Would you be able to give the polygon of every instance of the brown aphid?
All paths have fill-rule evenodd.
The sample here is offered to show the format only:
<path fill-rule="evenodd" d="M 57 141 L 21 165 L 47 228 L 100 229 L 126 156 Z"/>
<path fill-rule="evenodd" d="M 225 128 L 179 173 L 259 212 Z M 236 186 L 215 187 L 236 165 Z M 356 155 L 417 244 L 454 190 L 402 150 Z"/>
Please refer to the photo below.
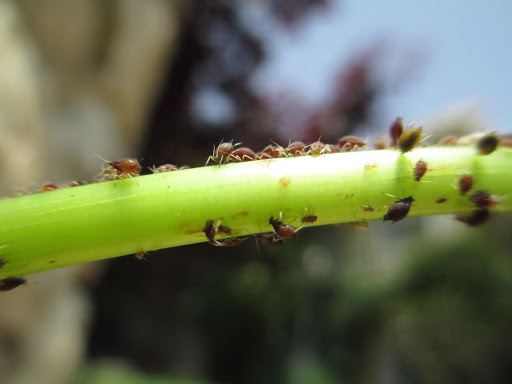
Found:
<path fill-rule="evenodd" d="M 238 162 L 243 162 L 255 160 L 256 155 L 255 154 L 250 148 L 245 147 L 241 147 L 241 148 L 236 149 L 229 155 L 228 159 L 229 161 Z"/>
<path fill-rule="evenodd" d="M 499 200 L 495 197 L 489 194 L 488 191 L 484 190 L 478 190 L 471 194 L 470 199 L 478 208 L 491 208 L 497 205 Z"/>
<path fill-rule="evenodd" d="M 278 235 L 275 233 L 268 233 L 264 234 L 260 234 L 256 235 L 256 238 L 262 243 L 271 246 L 278 247 L 282 246 L 284 242 L 283 238 Z"/>
<path fill-rule="evenodd" d="M 141 260 L 146 260 L 145 255 L 148 253 L 144 251 L 140 251 L 138 252 L 134 255 L 136 259 Z"/>
<path fill-rule="evenodd" d="M 313 223 L 317 221 L 318 217 L 315 215 L 310 215 L 303 217 L 301 220 L 302 223 Z"/>
<path fill-rule="evenodd" d="M 163 173 L 177 171 L 178 169 L 179 168 L 175 165 L 171 164 L 165 164 L 158 167 L 149 168 L 151 169 L 153 173 Z"/>
<path fill-rule="evenodd" d="M 326 146 L 325 144 L 319 141 L 313 142 L 315 143 L 310 144 L 309 149 L 307 152 L 308 154 L 313 155 L 320 155 L 325 153 L 324 151 Z"/>
<path fill-rule="evenodd" d="M 505 147 L 512 148 L 512 138 L 510 137 L 503 137 L 505 138 L 500 138 L 500 143 L 499 141 L 500 146 Z"/>
<path fill-rule="evenodd" d="M 481 225 L 488 220 L 490 214 L 488 209 L 482 209 L 474 210 L 467 214 L 460 214 L 456 216 L 456 220 L 466 223 L 469 226 L 476 227 Z"/>
<path fill-rule="evenodd" d="M 363 209 L 363 211 L 368 212 L 372 212 L 374 211 L 374 207 L 373 207 L 370 205 L 366 205 L 362 207 Z"/>
<path fill-rule="evenodd" d="M 70 187 L 74 187 L 86 185 L 88 184 L 88 181 L 84 180 L 79 180 L 77 181 L 71 181 L 69 185 Z"/>
<path fill-rule="evenodd" d="M 459 190 L 461 194 L 462 195 L 466 195 L 468 191 L 472 188 L 474 180 L 472 176 L 468 174 L 461 176 L 459 180 Z"/>
<path fill-rule="evenodd" d="M 131 158 L 123 158 L 118 160 L 112 161 L 108 161 L 98 156 L 99 157 L 106 162 L 109 166 L 102 171 L 102 173 L 106 179 L 114 180 L 119 179 L 124 179 L 132 177 L 138 176 L 140 171 L 140 165 L 137 159 Z"/>
<path fill-rule="evenodd" d="M 454 135 L 444 136 L 439 142 L 439 145 L 444 146 L 456 146 L 458 141 L 459 137 Z"/>
<path fill-rule="evenodd" d="M 289 156 L 303 156 L 307 154 L 306 150 L 307 146 L 303 142 L 299 141 L 293 141 L 295 142 L 291 142 L 285 150 L 285 153 Z"/>
<path fill-rule="evenodd" d="M 40 188 L 41 192 L 49 192 L 57 190 L 62 188 L 57 184 L 52 182 L 42 184 Z"/>
<path fill-rule="evenodd" d="M 362 221 L 352 222 L 348 223 L 350 224 L 357 229 L 366 231 L 369 229 L 369 225 L 368 221 L 364 220 Z"/>
<path fill-rule="evenodd" d="M 216 230 L 218 234 L 229 235 L 233 234 L 231 228 L 219 224 L 219 225 L 216 226 Z"/>
<path fill-rule="evenodd" d="M 366 147 L 366 142 L 365 142 L 358 138 L 359 137 L 348 135 L 350 136 L 345 136 L 338 140 L 338 146 L 340 149 L 340 151 L 349 151 L 356 148 L 362 148 Z"/>
<path fill-rule="evenodd" d="M 262 151 L 255 153 L 255 159 L 258 160 L 268 160 L 273 158 L 269 153 Z"/>
<path fill-rule="evenodd" d="M 216 147 L 214 146 L 213 154 L 207 158 L 206 166 L 209 162 L 211 160 L 221 165 L 223 160 L 227 160 L 229 156 L 234 150 L 236 145 L 234 145 L 231 140 L 231 142 L 224 142 L 220 141 L 222 142 Z"/>
<path fill-rule="evenodd" d="M 138 175 L 140 170 L 140 164 L 137 159 L 131 158 L 124 158 L 117 160 L 108 162 L 109 165 L 117 171 L 119 176 L 123 175 L 127 175 L 129 177 L 133 177 Z"/>
<path fill-rule="evenodd" d="M 239 246 L 242 242 L 246 240 L 248 238 L 242 238 L 235 237 L 226 239 L 219 240 L 218 239 L 214 245 L 218 246 L 229 247 Z"/>
<path fill-rule="evenodd" d="M 215 236 L 217 232 L 217 227 L 215 224 L 214 220 L 208 220 L 206 223 L 204 229 L 203 227 L 203 232 L 204 232 L 208 240 L 211 244 L 215 244 L 216 243 Z"/>
<path fill-rule="evenodd" d="M 179 167 L 178 170 L 184 170 L 192 168 L 188 165 L 183 165 Z"/>
<path fill-rule="evenodd" d="M 4 279 L 0 280 L 0 291 L 9 291 L 21 285 L 26 283 L 26 280 L 22 278 L 16 277 L 9 277 Z"/>
<path fill-rule="evenodd" d="M 436 201 L 437 204 L 445 203 L 447 200 L 447 198 L 446 197 L 442 197 L 437 200 Z"/>
<path fill-rule="evenodd" d="M 398 146 L 401 152 L 404 153 L 409 151 L 416 147 L 421 139 L 422 133 L 422 126 L 417 128 L 410 128 L 404 131 L 400 136 L 398 140 Z"/>
<path fill-rule="evenodd" d="M 385 138 L 378 138 L 374 143 L 374 148 L 378 150 L 383 150 L 388 148 L 387 142 Z"/>
<path fill-rule="evenodd" d="M 416 164 L 413 175 L 415 181 L 419 181 L 427 171 L 427 165 L 424 161 L 420 160 L 416 163 Z"/>
<path fill-rule="evenodd" d="M 398 139 L 399 139 L 403 132 L 403 120 L 401 117 L 397 117 L 392 123 L 390 128 L 391 144 L 392 147 L 395 147 Z"/>
<path fill-rule="evenodd" d="M 29 193 L 28 189 L 23 187 L 18 187 L 14 190 L 16 190 L 16 194 L 18 195 L 22 195 L 27 194 Z"/>
<path fill-rule="evenodd" d="M 336 145 L 330 144 L 326 144 L 323 150 L 324 153 L 327 154 L 336 153 L 340 150 L 339 149 Z"/>
<path fill-rule="evenodd" d="M 409 211 L 412 204 L 415 200 L 410 196 L 393 203 L 390 207 L 387 213 L 383 216 L 383 221 L 391 221 L 396 222 L 401 220 L 406 217 Z"/>
<path fill-rule="evenodd" d="M 285 157 L 286 155 L 286 153 L 283 147 L 276 145 L 269 145 L 263 149 L 263 153 L 264 152 L 270 155 L 270 157 L 274 158 Z"/>
<path fill-rule="evenodd" d="M 273 227 L 275 232 L 281 237 L 285 239 L 293 239 L 297 237 L 297 234 L 300 229 L 301 228 L 298 229 L 288 224 L 282 222 L 282 221 L 274 219 L 272 215 L 269 221 L 269 225 L 270 223 Z"/>
<path fill-rule="evenodd" d="M 483 136 L 478 140 L 477 145 L 478 154 L 482 155 L 486 155 L 490 154 L 495 150 L 498 145 L 499 141 L 499 139 L 496 134 L 497 133 L 492 132 L 494 133 L 490 133 Z"/>

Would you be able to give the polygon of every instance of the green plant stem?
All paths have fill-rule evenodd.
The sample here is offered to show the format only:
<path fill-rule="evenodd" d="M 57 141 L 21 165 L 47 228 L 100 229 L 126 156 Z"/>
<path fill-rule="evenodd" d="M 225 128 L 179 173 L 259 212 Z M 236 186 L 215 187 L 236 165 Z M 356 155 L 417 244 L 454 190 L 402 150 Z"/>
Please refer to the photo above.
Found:
<path fill-rule="evenodd" d="M 381 219 L 394 201 L 409 196 L 415 199 L 408 216 L 463 213 L 475 208 L 467 196 L 462 196 L 457 188 L 457 180 L 462 174 L 470 173 L 476 179 L 472 190 L 485 189 L 491 193 L 503 197 L 494 211 L 512 211 L 512 199 L 508 198 L 512 191 L 512 149 L 502 148 L 487 156 L 478 156 L 474 148 L 466 147 L 422 147 L 401 155 L 397 150 L 365 151 L 258 161 L 212 166 L 93 184 L 0 201 L 0 257 L 6 262 L 0 270 L 0 278 L 15 276 L 81 263 L 135 253 L 207 241 L 203 229 L 207 220 L 219 220 L 233 230 L 233 237 L 272 231 L 269 221 L 271 215 L 277 219 L 282 211 L 283 221 L 299 227 L 303 216 L 314 215 L 319 219 L 308 226 Z M 413 179 L 413 168 L 420 158 L 428 164 L 428 170 L 419 183 Z M 364 211 L 363 206 L 373 206 L 373 211 Z M 447 198 L 445 203 L 435 203 L 441 197 Z"/>

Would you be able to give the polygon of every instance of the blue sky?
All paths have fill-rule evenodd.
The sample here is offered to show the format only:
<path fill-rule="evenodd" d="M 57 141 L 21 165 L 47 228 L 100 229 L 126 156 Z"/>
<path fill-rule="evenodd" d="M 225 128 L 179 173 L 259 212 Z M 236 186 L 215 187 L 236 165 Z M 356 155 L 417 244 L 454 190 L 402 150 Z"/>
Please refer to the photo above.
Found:
<path fill-rule="evenodd" d="M 324 98 L 332 77 L 341 64 L 345 63 L 377 41 L 384 40 L 390 48 L 382 67 L 391 68 L 403 62 L 405 55 L 412 51 L 424 61 L 419 62 L 414 74 L 401 88 L 388 91 L 377 112 L 386 126 L 397 114 L 409 120 L 423 120 L 451 106 L 462 103 L 473 103 L 495 125 L 491 129 L 501 129 L 507 131 L 512 118 L 512 111 L 508 99 L 512 86 L 512 21 L 512 1 L 422 1 L 333 0 L 333 4 L 328 11 L 316 11 L 308 17 L 297 31 L 291 33 L 274 26 L 265 26 L 263 33 L 267 36 L 270 58 L 257 77 L 257 82 L 262 89 L 275 91 L 284 88 L 296 88 L 312 102 L 319 102 Z"/>

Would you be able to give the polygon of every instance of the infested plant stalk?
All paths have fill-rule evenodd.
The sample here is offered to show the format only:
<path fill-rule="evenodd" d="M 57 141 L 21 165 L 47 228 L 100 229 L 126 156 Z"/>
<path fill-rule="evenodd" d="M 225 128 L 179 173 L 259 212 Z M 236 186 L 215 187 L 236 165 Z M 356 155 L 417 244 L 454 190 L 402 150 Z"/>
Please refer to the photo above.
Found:
<path fill-rule="evenodd" d="M 204 229 L 207 222 L 212 220 L 230 229 L 231 235 L 218 235 L 218 240 L 274 231 L 270 219 L 279 217 L 283 223 L 306 227 L 348 222 L 383 220 L 393 203 L 412 197 L 407 216 L 450 214 L 469 214 L 476 209 L 470 197 L 472 190 L 484 190 L 500 198 L 490 211 L 512 211 L 512 178 L 509 173 L 512 166 L 512 149 L 499 148 L 488 155 L 479 154 L 475 147 L 425 147 L 402 153 L 397 150 L 364 151 L 251 161 L 234 164 L 224 164 L 115 180 L 0 201 L 0 279 L 81 263 L 131 254 L 144 256 L 144 252 L 208 241 Z M 464 196 L 459 189 L 458 180 L 464 175 L 471 175 L 474 181 L 470 193 Z M 425 171 L 418 179 L 416 166 L 420 160 L 426 164 Z M 268 243 L 277 242 L 277 238 L 268 237 Z"/>

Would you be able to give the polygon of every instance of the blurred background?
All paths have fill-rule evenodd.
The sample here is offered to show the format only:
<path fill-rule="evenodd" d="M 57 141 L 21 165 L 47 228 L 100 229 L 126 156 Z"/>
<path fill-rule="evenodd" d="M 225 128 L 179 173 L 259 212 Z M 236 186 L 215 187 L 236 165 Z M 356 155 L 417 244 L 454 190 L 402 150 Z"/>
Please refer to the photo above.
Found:
<path fill-rule="evenodd" d="M 201 167 L 223 137 L 259 150 L 272 140 L 284 145 L 293 140 L 334 142 L 343 135 L 356 134 L 371 140 L 384 136 L 396 116 L 422 121 L 427 131 L 440 134 L 498 130 L 505 133 L 512 118 L 507 95 L 512 88 L 511 5 L 504 0 L 432 2 L 332 0 L 144 0 L 1 0 L 0 11 L 0 193 L 15 197 L 18 186 L 34 190 L 47 181 L 93 180 L 103 165 L 94 153 L 106 158 L 138 157 L 146 167 L 168 163 Z M 237 248 L 221 249 L 203 244 L 152 252 L 142 262 L 131 256 L 42 273 L 29 277 L 27 286 L 0 295 L 0 375 L 2 383 L 416 383 L 508 383 L 512 374 L 512 282 L 510 219 L 495 216 L 483 228 L 468 228 L 449 217 L 411 218 L 395 224 L 374 222 L 366 232 L 347 225 L 311 228 L 280 248 L 270 248 L 247 241 Z"/>

